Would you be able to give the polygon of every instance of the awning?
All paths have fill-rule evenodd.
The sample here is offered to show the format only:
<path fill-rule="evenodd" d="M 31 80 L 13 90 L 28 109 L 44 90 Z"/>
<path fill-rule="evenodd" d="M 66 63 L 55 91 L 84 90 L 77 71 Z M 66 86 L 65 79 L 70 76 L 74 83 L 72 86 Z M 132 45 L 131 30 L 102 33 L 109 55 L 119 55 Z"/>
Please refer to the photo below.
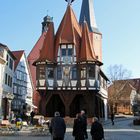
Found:
<path fill-rule="evenodd" d="M 30 106 L 34 108 L 37 108 L 37 106 L 33 105 L 34 104 L 30 101 L 32 100 L 26 100 L 26 103 Z"/>

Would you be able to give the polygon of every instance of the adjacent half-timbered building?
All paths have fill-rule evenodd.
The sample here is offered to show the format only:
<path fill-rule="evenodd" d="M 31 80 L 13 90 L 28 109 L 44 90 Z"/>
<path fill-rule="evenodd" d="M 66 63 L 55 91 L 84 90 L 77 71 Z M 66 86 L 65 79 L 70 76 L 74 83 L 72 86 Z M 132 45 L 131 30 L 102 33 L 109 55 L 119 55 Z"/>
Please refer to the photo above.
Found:
<path fill-rule="evenodd" d="M 35 108 L 37 107 L 32 104 L 33 90 L 33 85 L 31 79 L 30 71 L 26 56 L 24 50 L 19 50 L 17 51 L 12 51 L 12 52 L 16 59 L 14 67 L 13 85 L 13 91 L 14 97 L 12 101 L 12 105 L 11 107 L 12 111 L 16 112 L 20 112 L 22 114 L 24 112 L 28 113 L 30 112 Z"/>
<path fill-rule="evenodd" d="M 76 113 L 82 109 L 86 110 L 88 117 L 96 116 L 108 119 L 107 118 L 107 82 L 108 80 L 101 68 L 102 64 L 103 66 L 102 59 L 101 44 L 102 34 L 98 30 L 97 26 L 95 26 L 96 23 L 93 17 L 94 17 L 93 9 L 91 9 L 91 4 L 93 4 L 91 0 L 83 1 L 82 8 L 81 10 L 80 21 L 78 22 L 73 10 L 71 6 L 71 2 L 69 2 L 65 13 L 56 33 L 54 33 L 54 25 L 52 20 L 47 27 L 47 30 L 40 50 L 39 57 L 33 63 L 36 67 L 36 89 L 39 93 L 40 97 L 38 101 L 39 103 L 39 112 L 46 116 L 53 116 L 55 111 L 59 111 L 63 116 L 67 116 L 74 117 Z"/>

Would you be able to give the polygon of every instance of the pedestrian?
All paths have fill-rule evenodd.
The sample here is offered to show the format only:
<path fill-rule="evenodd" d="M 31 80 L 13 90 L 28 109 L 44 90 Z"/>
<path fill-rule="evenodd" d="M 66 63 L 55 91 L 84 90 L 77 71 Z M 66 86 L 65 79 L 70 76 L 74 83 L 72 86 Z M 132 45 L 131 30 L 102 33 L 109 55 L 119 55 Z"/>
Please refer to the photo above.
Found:
<path fill-rule="evenodd" d="M 85 139 L 88 139 L 87 126 L 87 117 L 85 111 L 86 110 L 81 110 L 81 118 L 83 119 L 84 125 L 84 135 Z"/>
<path fill-rule="evenodd" d="M 33 110 L 30 114 L 30 124 L 33 125 L 33 119 L 35 115 L 35 112 Z"/>
<path fill-rule="evenodd" d="M 111 120 L 113 126 L 114 124 L 114 113 L 112 111 L 111 116 Z"/>
<path fill-rule="evenodd" d="M 93 117 L 93 121 L 91 127 L 90 133 L 92 137 L 92 140 L 103 140 L 104 138 L 104 132 L 102 124 L 99 122 L 97 117 Z"/>
<path fill-rule="evenodd" d="M 22 128 L 23 121 L 22 120 L 20 117 L 17 117 L 15 121 L 16 126 L 17 130 L 21 130 Z"/>
<path fill-rule="evenodd" d="M 41 126 L 43 126 L 45 122 L 44 116 L 40 116 L 40 118 L 38 120 L 38 124 Z"/>
<path fill-rule="evenodd" d="M 66 131 L 66 125 L 64 120 L 61 116 L 60 118 L 60 113 L 59 112 L 55 112 L 54 114 L 54 118 L 52 118 L 49 129 L 51 134 L 52 134 L 52 136 L 53 140 L 64 140 L 64 136 Z"/>
<path fill-rule="evenodd" d="M 28 122 L 26 121 L 28 121 L 28 117 L 26 113 L 26 111 L 23 111 L 21 115 L 21 117 L 22 121 Z"/>
<path fill-rule="evenodd" d="M 81 119 L 81 115 L 79 112 L 77 115 L 76 113 L 76 118 L 74 120 L 73 130 L 72 134 L 75 138 L 75 140 L 85 140 L 84 135 L 85 135 L 84 124 L 82 117 Z"/>
<path fill-rule="evenodd" d="M 9 122 L 11 123 L 15 122 L 14 121 L 15 116 L 13 111 L 11 111 L 9 117 Z"/>

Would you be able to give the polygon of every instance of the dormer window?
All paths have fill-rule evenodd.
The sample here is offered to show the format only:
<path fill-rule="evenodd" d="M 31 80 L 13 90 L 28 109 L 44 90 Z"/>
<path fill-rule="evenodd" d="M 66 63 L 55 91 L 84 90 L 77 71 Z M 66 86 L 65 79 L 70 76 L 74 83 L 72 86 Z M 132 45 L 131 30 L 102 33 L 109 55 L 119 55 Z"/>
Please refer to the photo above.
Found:
<path fill-rule="evenodd" d="M 73 53 L 73 46 L 69 44 L 63 44 L 62 46 L 61 44 L 58 52 L 58 59 L 56 60 L 60 60 L 62 63 L 66 64 L 68 64 L 72 63 L 74 54 Z"/>
<path fill-rule="evenodd" d="M 37 75 L 38 79 L 45 79 L 45 66 L 44 65 L 40 65 L 39 67 L 38 65 L 37 71 Z"/>
<path fill-rule="evenodd" d="M 88 69 L 88 72 L 89 78 L 94 78 L 95 76 L 95 67 L 94 66 L 90 66 Z"/>
<path fill-rule="evenodd" d="M 54 78 L 54 73 L 53 68 L 48 68 L 47 70 L 48 78 Z"/>
<path fill-rule="evenodd" d="M 82 67 L 84 68 L 81 68 L 81 78 L 86 78 L 86 67 Z"/>
<path fill-rule="evenodd" d="M 59 66 L 57 69 L 57 79 L 60 80 L 62 79 L 62 68 Z"/>
<path fill-rule="evenodd" d="M 66 48 L 62 48 L 61 51 L 62 57 L 66 56 Z"/>
<path fill-rule="evenodd" d="M 72 69 L 72 80 L 77 80 L 77 69 L 78 68 L 74 67 Z"/>
<path fill-rule="evenodd" d="M 65 64 L 63 65 L 67 64 L 71 64 L 76 61 L 76 53 L 75 46 L 72 44 L 61 44 L 59 47 L 57 57 L 57 62 L 60 63 Z"/>
<path fill-rule="evenodd" d="M 73 53 L 73 49 L 72 48 L 68 48 L 67 52 L 68 50 L 68 56 L 72 56 Z"/>

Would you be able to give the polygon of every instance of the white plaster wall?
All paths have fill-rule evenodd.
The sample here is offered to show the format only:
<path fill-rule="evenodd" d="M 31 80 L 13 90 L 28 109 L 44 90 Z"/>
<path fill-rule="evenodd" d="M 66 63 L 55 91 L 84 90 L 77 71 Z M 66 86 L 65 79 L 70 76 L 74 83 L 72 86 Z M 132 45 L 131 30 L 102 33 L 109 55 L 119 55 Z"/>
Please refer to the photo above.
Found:
<path fill-rule="evenodd" d="M 101 87 L 100 88 L 100 93 L 103 97 L 108 98 L 108 93 L 107 89 L 105 89 Z"/>
<path fill-rule="evenodd" d="M 0 92 L 1 94 L 2 84 L 2 64 L 0 62 Z"/>
<path fill-rule="evenodd" d="M 108 106 L 107 102 L 108 96 L 108 90 L 101 87 L 100 89 L 100 93 L 101 95 L 104 99 L 103 98 L 104 105 L 105 119 L 106 121 L 108 118 Z"/>
<path fill-rule="evenodd" d="M 10 69 L 8 65 L 5 64 L 4 66 L 4 70 L 3 74 L 4 78 L 3 83 L 3 92 L 4 94 L 11 93 L 12 95 L 13 91 L 13 87 L 9 87 L 9 86 L 5 84 L 5 75 L 7 72 L 7 74 L 11 76 L 9 77 L 13 77 L 14 71 L 14 64 L 13 66 L 13 70 Z M 8 53 L 9 58 L 10 60 L 10 58 L 14 61 L 10 56 L 7 51 L 8 50 L 4 50 L 4 57 L 5 61 Z"/>
<path fill-rule="evenodd" d="M 0 63 L 0 115 L 1 117 L 2 109 L 2 86 L 3 82 L 2 84 L 3 80 L 3 64 Z"/>
<path fill-rule="evenodd" d="M 25 72 L 27 75 L 27 80 L 26 78 L 27 82 L 26 80 L 27 84 L 26 87 L 27 85 L 27 94 L 25 95 L 23 95 L 23 97 L 26 101 L 27 98 L 30 98 L 32 102 L 33 94 L 33 87 L 30 75 L 29 67 L 27 61 L 26 55 L 24 54 L 23 54 L 20 60 L 20 61 L 25 67 Z M 16 70 L 21 68 L 19 66 L 19 64 L 16 69 Z"/>
<path fill-rule="evenodd" d="M 26 59 L 25 53 L 23 59 L 25 63 L 25 70 L 27 74 L 27 90 L 28 88 L 27 92 L 27 96 L 31 97 L 32 100 L 33 96 L 33 87 L 30 74 L 30 70 L 27 62 L 27 57 Z"/>
<path fill-rule="evenodd" d="M 108 110 L 107 99 L 104 99 L 104 106 L 105 118 L 105 122 L 108 118 Z"/>

